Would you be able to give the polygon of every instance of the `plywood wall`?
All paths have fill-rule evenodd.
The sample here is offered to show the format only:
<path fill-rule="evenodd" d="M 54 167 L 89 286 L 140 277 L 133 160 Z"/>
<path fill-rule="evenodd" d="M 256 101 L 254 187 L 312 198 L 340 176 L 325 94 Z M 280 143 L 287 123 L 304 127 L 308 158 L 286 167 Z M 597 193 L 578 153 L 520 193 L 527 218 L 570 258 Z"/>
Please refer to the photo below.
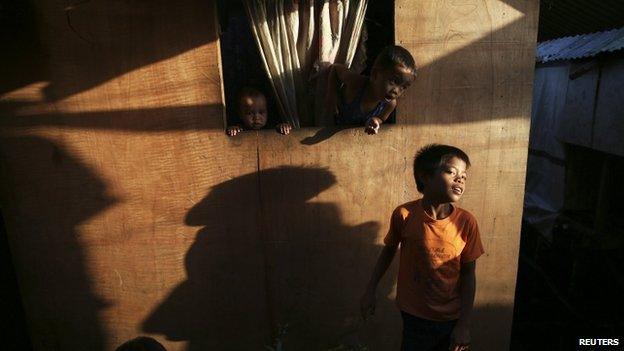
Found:
<path fill-rule="evenodd" d="M 173 4 L 168 1 L 91 1 L 68 7 L 65 1 L 37 2 L 31 10 L 31 30 L 19 37 L 29 45 L 14 45 L 14 54 L 2 58 L 3 67 L 13 67 L 0 89 L 2 184 L 2 207 L 33 341 L 37 350 L 110 350 L 136 335 L 152 335 L 172 350 L 259 350 L 269 343 L 273 329 L 288 324 L 285 350 L 323 350 L 344 343 L 361 343 L 373 350 L 399 349 L 401 319 L 393 304 L 396 262 L 381 284 L 376 317 L 365 323 L 358 322 L 358 301 L 372 269 L 393 207 L 417 197 L 411 173 L 411 159 L 418 148 L 430 142 L 449 143 L 465 149 L 473 161 L 467 192 L 460 203 L 478 217 L 487 254 L 478 261 L 478 285 L 473 333 L 475 350 L 506 350 L 511 326 L 529 127 L 534 45 L 538 2 L 499 0 L 453 2 L 396 0 L 396 41 L 412 51 L 420 67 L 418 79 L 398 107 L 398 125 L 384 127 L 378 136 L 366 136 L 360 129 L 332 130 L 302 129 L 286 137 L 267 131 L 229 138 L 224 135 L 219 51 L 213 3 L 187 0 Z"/>

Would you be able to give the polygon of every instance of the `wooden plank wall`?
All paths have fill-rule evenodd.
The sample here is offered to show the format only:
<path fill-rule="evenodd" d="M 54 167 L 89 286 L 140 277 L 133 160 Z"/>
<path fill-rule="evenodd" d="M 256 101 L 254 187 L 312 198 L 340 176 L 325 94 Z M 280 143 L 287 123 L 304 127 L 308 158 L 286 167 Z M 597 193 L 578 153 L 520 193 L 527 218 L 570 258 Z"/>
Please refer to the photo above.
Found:
<path fill-rule="evenodd" d="M 562 113 L 559 114 L 556 128 L 557 138 L 564 142 L 587 147 L 592 147 L 594 119 L 596 99 L 596 91 L 600 84 L 600 67 L 596 65 L 586 72 L 574 79 L 570 79 L 567 84 L 562 86 L 565 96 L 565 102 Z M 580 70 L 583 66 L 588 64 L 588 61 L 581 62 L 563 63 L 569 65 L 569 70 L 570 74 Z"/>
<path fill-rule="evenodd" d="M 569 79 L 563 86 L 565 97 L 565 102 L 562 112 L 557 116 L 558 120 L 555 128 L 557 139 L 563 142 L 601 151 L 605 153 L 624 156 L 624 144 L 621 137 L 624 126 L 621 122 L 620 114 L 622 102 L 622 90 L 624 70 L 624 64 L 622 59 L 616 55 L 612 57 L 592 58 L 577 61 L 565 61 L 558 64 L 569 69 L 571 75 L 578 73 L 575 77 Z"/>
<path fill-rule="evenodd" d="M 68 7 L 66 1 L 48 1 L 32 4 L 33 31 L 26 31 L 14 53 L 3 57 L 1 66 L 10 68 L 0 88 L 2 207 L 33 341 L 37 350 L 111 350 L 124 341 L 139 335 L 153 335 L 171 350 L 258 350 L 270 342 L 271 330 L 287 323 L 286 350 L 322 350 L 343 343 L 361 343 L 373 350 L 399 349 L 401 320 L 393 304 L 396 264 L 382 282 L 376 317 L 363 324 L 358 321 L 358 300 L 373 266 L 393 208 L 418 196 L 412 179 L 411 159 L 418 148 L 430 142 L 449 143 L 466 149 L 473 162 L 467 192 L 460 204 L 478 217 L 487 254 L 479 261 L 477 301 L 473 335 L 475 350 L 506 350 L 510 333 L 529 130 L 531 89 L 538 2 L 499 0 L 453 2 L 396 0 L 396 41 L 412 51 L 421 69 L 416 82 L 398 108 L 398 125 L 384 127 L 379 136 L 367 136 L 359 129 L 336 130 L 304 129 L 285 137 L 269 131 L 229 138 L 224 135 L 219 52 L 213 4 L 198 0 L 133 2 L 91 1 Z"/>
<path fill-rule="evenodd" d="M 624 105 L 624 60 L 615 56 L 614 58 L 604 60 L 601 67 L 601 74 L 599 91 L 596 97 L 597 104 L 595 112 L 592 138 L 593 148 L 611 154 L 619 156 L 624 156 L 624 143 L 621 138 L 624 132 L 624 123 L 621 117 L 621 112 Z"/>

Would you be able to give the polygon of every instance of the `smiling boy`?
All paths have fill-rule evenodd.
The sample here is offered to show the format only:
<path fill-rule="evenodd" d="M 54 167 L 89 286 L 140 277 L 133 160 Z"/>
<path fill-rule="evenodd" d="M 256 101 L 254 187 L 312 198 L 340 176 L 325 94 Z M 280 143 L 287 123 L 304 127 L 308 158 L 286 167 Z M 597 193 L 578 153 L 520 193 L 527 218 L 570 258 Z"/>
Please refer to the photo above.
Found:
<path fill-rule="evenodd" d="M 470 323 L 476 287 L 475 262 L 484 252 L 476 220 L 472 214 L 454 205 L 461 197 L 466 189 L 467 171 L 470 166 L 469 157 L 461 150 L 453 146 L 432 144 L 419 150 L 414 160 L 414 176 L 418 191 L 423 194 L 422 199 L 410 202 L 397 207 L 392 213 L 390 228 L 384 240 L 385 245 L 379 257 L 366 291 L 361 300 L 361 307 L 364 318 L 374 313 L 376 286 L 395 256 L 397 248 L 401 246 L 397 293 L 397 304 L 403 319 L 402 351 L 468 350 L 470 342 Z"/>

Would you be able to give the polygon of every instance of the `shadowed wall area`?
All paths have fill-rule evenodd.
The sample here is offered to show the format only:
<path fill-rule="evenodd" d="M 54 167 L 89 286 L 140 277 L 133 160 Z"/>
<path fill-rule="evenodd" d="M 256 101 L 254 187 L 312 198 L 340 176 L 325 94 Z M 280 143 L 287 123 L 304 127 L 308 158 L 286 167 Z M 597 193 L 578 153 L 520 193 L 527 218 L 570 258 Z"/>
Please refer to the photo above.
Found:
<path fill-rule="evenodd" d="M 0 137 L 2 147 L 0 155 L 8 165 L 4 172 L 19 174 L 19 177 L 5 178 L 5 189 L 3 200 L 18 212 L 20 216 L 8 216 L 7 225 L 18 228 L 31 227 L 29 231 L 20 231 L 19 235 L 10 237 L 12 253 L 17 259 L 15 265 L 21 287 L 23 299 L 28 302 L 25 306 L 31 332 L 36 335 L 34 348 L 59 350 L 72 349 L 102 349 L 107 336 L 98 317 L 100 310 L 106 307 L 108 303 L 93 291 L 91 278 L 87 266 L 87 258 L 82 248 L 83 243 L 77 228 L 114 203 L 115 199 L 107 193 L 105 184 L 96 174 L 79 160 L 67 153 L 63 146 L 38 137 L 26 136 L 11 138 Z M 19 194 L 7 194 L 6 189 L 21 189 Z M 81 338 L 75 337 L 78 330 Z"/>
<path fill-rule="evenodd" d="M 393 303 L 397 261 L 381 283 L 376 316 L 364 324 L 357 320 L 359 299 L 372 270 L 394 207 L 418 197 L 411 173 L 412 156 L 419 147 L 432 142 L 458 145 L 470 155 L 473 166 L 461 204 L 478 218 L 486 253 L 477 264 L 478 283 L 473 334 L 475 350 L 503 350 L 508 348 L 515 283 L 528 137 L 533 62 L 538 3 L 522 1 L 395 1 L 396 42 L 412 51 L 420 68 L 417 79 L 398 106 L 396 125 L 383 126 L 380 135 L 367 136 L 359 127 L 324 131 L 314 128 L 297 130 L 285 137 L 271 131 L 249 132 L 229 139 L 223 131 L 222 83 L 215 7 L 211 1 L 51 1 L 2 6 L 3 30 L 0 63 L 0 140 L 3 214 L 33 346 L 37 350 L 109 350 L 138 335 L 151 335 L 171 350 L 258 350 L 271 343 L 273 333 L 288 324 L 283 340 L 287 350 L 321 350 L 340 345 L 365 345 L 371 350 L 396 350 L 400 342 L 400 317 Z"/>

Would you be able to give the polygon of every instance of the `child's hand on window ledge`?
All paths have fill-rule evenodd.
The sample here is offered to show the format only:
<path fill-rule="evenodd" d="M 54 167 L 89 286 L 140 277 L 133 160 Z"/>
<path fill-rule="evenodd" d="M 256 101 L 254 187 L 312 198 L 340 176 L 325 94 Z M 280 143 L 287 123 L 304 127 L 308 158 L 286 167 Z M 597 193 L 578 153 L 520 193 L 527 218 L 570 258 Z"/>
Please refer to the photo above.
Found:
<path fill-rule="evenodd" d="M 372 117 L 367 120 L 367 121 L 365 125 L 365 132 L 370 135 L 378 134 L 379 129 L 381 124 L 382 124 L 382 120 L 380 118 L 376 117 Z"/>
<path fill-rule="evenodd" d="M 280 134 L 287 135 L 289 134 L 292 128 L 292 126 L 288 123 L 281 123 L 276 126 L 276 129 Z"/>
<path fill-rule="evenodd" d="M 240 126 L 236 125 L 232 125 L 232 126 L 227 127 L 226 132 L 228 136 L 234 136 L 243 131 L 243 130 Z"/>

